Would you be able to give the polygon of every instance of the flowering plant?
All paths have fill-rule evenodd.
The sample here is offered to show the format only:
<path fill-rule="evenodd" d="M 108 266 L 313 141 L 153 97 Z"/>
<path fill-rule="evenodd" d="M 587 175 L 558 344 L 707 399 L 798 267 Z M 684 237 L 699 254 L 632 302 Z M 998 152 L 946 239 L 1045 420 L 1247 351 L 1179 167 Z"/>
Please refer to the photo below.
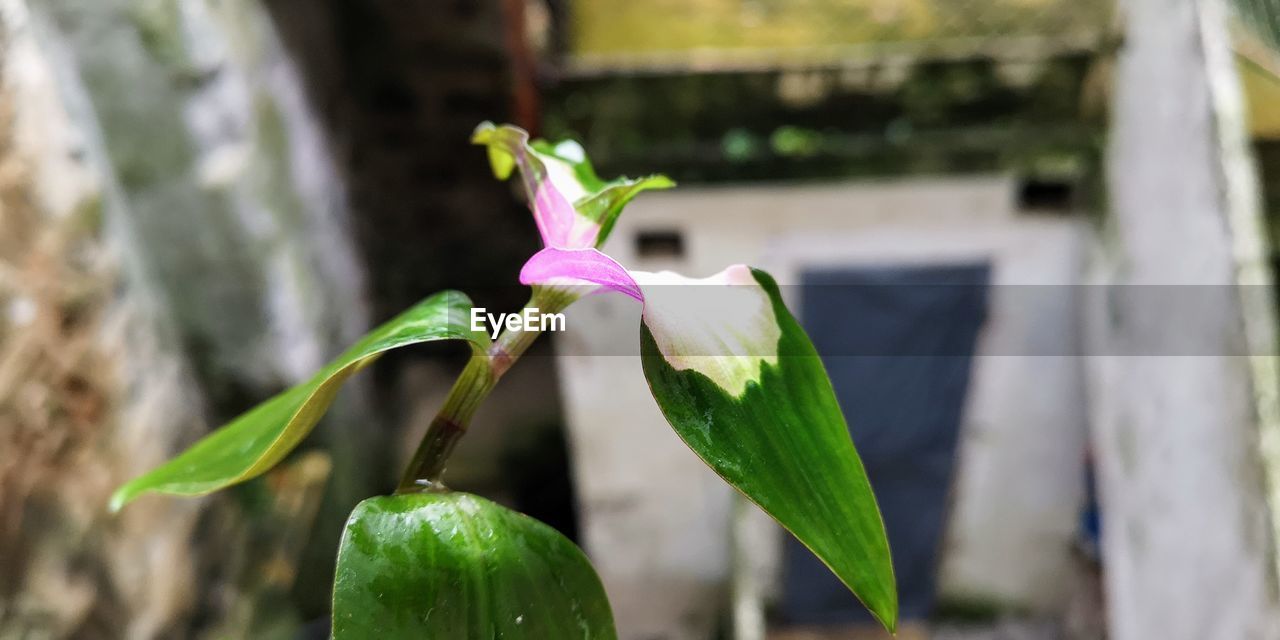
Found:
<path fill-rule="evenodd" d="M 684 442 L 723 479 L 764 509 L 819 557 L 890 631 L 897 621 L 897 600 L 887 541 L 877 505 L 823 366 L 809 339 L 783 303 L 777 284 L 766 272 L 735 264 L 705 279 L 629 270 L 600 250 L 625 204 L 642 191 L 675 186 L 666 176 L 601 181 L 577 143 L 533 141 L 520 128 L 483 123 L 472 140 L 486 147 L 494 174 L 502 180 L 518 173 L 545 246 L 521 268 L 520 282 L 532 288 L 528 308 L 558 313 L 586 294 L 613 292 L 639 300 L 640 364 L 660 410 Z M 169 462 L 123 485 L 111 499 L 114 510 L 146 492 L 199 496 L 258 476 L 279 462 L 311 431 L 345 381 L 389 350 L 428 341 L 461 340 L 470 345 L 472 355 L 424 437 L 394 495 L 365 499 L 350 515 L 338 553 L 332 613 L 334 638 L 616 638 L 611 612 L 599 580 L 583 552 L 550 527 L 474 495 L 450 491 L 441 481 L 447 459 L 482 401 L 540 333 L 538 326 L 508 326 L 494 337 L 474 327 L 471 302 L 463 292 L 436 293 L 377 328 L 307 381 L 274 397 L 218 429 Z"/>

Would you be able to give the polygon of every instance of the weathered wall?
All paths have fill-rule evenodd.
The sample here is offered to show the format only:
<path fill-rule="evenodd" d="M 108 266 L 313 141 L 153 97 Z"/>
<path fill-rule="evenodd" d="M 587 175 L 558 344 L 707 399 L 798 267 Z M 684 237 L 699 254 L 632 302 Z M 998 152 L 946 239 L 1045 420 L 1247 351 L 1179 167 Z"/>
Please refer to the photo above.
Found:
<path fill-rule="evenodd" d="M 4 4 L 4 161 L 7 179 L 3 209 L 5 236 L 3 301 L 8 312 L 0 338 L 6 391 L 0 427 L 4 443 L 2 498 L 5 527 L 0 562 L 5 581 L 0 589 L 0 637 L 105 637 L 114 619 L 120 634 L 152 638 L 171 629 L 191 609 L 195 562 L 185 542 L 201 510 L 194 504 L 148 504 L 112 522 L 103 511 L 111 483 L 125 479 L 135 464 L 121 454 L 131 451 L 144 460 L 164 454 L 159 432 L 190 436 L 200 428 L 199 403 L 185 358 L 175 351 L 172 326 L 143 290 L 122 287 L 117 262 L 101 233 L 102 181 L 84 159 L 82 131 L 73 123 L 48 50 L 38 40 L 20 2 Z M 148 360 L 149 366 L 127 366 L 119 359 L 127 354 Z M 169 525 L 166 532 L 151 531 L 159 521 Z M 147 583 L 134 583 L 134 576 L 148 576 Z"/>
<path fill-rule="evenodd" d="M 362 330 L 365 321 L 361 270 L 347 236 L 342 186 L 328 160 L 327 146 L 264 11 L 255 3 L 184 0 L 10 2 L 4 2 L 6 94 L 14 105 L 18 154 L 29 169 L 35 237 L 70 228 L 71 250 L 45 258 L 83 271 L 92 295 L 76 302 L 88 356 L 62 365 L 88 376 L 103 405 L 83 431 L 63 433 L 60 422 L 48 430 L 64 440 L 49 472 L 24 504 L 15 556 L 30 559 L 8 575 L 17 585 L 0 600 L 0 631 L 20 637 L 185 637 L 206 634 L 265 636 L 267 626 L 297 624 L 286 596 L 330 463 L 323 457 L 302 458 L 267 485 L 255 484 L 204 502 L 147 497 L 114 518 L 105 513 L 106 497 L 116 485 L 158 463 L 215 425 L 307 374 Z M 349 505 L 369 491 L 367 447 L 334 447 L 336 468 L 329 501 Z M 367 421 L 350 419 L 360 405 L 358 388 L 324 431 L 332 438 L 356 428 L 368 443 Z M 21 435 L 35 417 L 22 414 L 4 430 Z M 3 337 L 6 344 L 32 334 L 34 327 L 15 327 Z"/>

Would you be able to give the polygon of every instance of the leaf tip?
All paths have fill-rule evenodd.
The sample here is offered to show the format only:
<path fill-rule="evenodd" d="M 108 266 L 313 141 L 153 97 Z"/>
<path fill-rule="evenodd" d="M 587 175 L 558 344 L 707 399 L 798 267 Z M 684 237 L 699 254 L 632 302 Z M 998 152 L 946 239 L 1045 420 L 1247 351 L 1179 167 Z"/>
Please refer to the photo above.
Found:
<path fill-rule="evenodd" d="M 108 511 L 112 514 L 118 514 L 136 495 L 131 483 L 119 487 L 111 496 L 108 503 Z"/>
<path fill-rule="evenodd" d="M 472 134 L 471 139 L 471 143 L 477 145 L 488 144 L 497 128 L 497 126 L 491 121 L 486 120 L 477 125 Z"/>
<path fill-rule="evenodd" d="M 651 189 L 656 189 L 661 190 L 673 188 L 677 186 L 677 182 L 664 174 L 652 174 L 647 180 L 647 187 Z"/>
<path fill-rule="evenodd" d="M 515 166 L 515 158 L 509 150 L 503 147 L 502 141 L 499 137 L 500 127 L 489 121 L 484 121 L 477 126 L 473 132 L 471 139 L 472 144 L 486 146 L 492 172 L 497 179 L 506 180 L 511 174 Z"/>
<path fill-rule="evenodd" d="M 897 591 L 894 580 L 890 579 L 889 586 L 884 598 L 880 598 L 875 601 L 864 600 L 864 603 L 873 616 L 886 630 L 890 634 L 896 636 L 899 618 Z"/>
<path fill-rule="evenodd" d="M 895 613 L 892 617 L 884 618 L 880 618 L 878 613 L 877 617 L 888 633 L 896 637 L 898 619 Z"/>

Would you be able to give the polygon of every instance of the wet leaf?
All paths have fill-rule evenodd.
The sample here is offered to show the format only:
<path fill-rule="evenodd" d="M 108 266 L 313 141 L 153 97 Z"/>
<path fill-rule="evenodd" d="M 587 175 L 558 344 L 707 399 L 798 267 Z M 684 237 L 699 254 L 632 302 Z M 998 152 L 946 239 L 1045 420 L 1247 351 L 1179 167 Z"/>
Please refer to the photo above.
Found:
<path fill-rule="evenodd" d="M 455 339 L 469 341 L 474 349 L 482 352 L 489 347 L 489 338 L 481 332 L 471 332 L 469 318 L 471 302 L 467 295 L 454 291 L 446 291 L 431 296 L 368 334 L 306 382 L 291 388 L 266 401 L 210 434 L 173 459 L 124 485 L 112 495 L 111 506 L 114 511 L 143 493 L 155 492 L 189 496 L 206 494 L 260 475 L 280 461 L 304 439 L 332 403 L 342 384 L 351 376 L 373 362 L 383 353 L 392 349 L 430 341 Z"/>
<path fill-rule="evenodd" d="M 358 505 L 348 520 L 339 551 L 333 603 L 334 640 L 386 640 L 404 638 L 435 638 L 455 640 L 532 639 L 614 640 L 616 636 L 609 605 L 597 575 L 584 554 L 572 542 L 547 525 L 476 496 L 459 492 L 409 494 L 372 498 Z"/>
<path fill-rule="evenodd" d="M 765 510 L 815 553 L 851 590 L 891 632 L 896 624 L 898 601 L 887 539 L 875 498 L 822 363 L 810 340 L 783 304 L 776 283 L 763 271 L 751 270 L 751 285 L 739 282 L 722 296 L 727 302 L 715 302 L 714 290 L 697 287 L 667 287 L 671 292 L 692 291 L 701 302 L 682 304 L 679 297 L 656 308 L 654 288 L 645 285 L 646 309 L 641 331 L 643 368 L 651 390 L 665 416 L 685 443 L 722 477 Z M 763 306 L 754 304 L 750 289 L 764 297 Z M 732 268 L 719 277 L 727 283 L 736 276 Z M 734 329 L 717 337 L 715 327 Z M 760 336 L 769 336 L 770 346 L 764 348 Z"/>

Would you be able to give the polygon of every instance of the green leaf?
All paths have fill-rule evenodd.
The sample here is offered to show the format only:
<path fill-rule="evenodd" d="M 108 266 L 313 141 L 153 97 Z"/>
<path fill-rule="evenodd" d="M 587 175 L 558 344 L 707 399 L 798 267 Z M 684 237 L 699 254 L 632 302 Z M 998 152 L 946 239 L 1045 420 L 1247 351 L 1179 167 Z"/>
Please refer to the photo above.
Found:
<path fill-rule="evenodd" d="M 306 382 L 284 391 L 210 434 L 173 459 L 120 487 L 111 498 L 111 509 L 116 510 L 143 493 L 155 492 L 189 496 L 206 494 L 260 475 L 280 461 L 304 439 L 331 404 L 343 383 L 388 350 L 429 341 L 452 339 L 469 341 L 473 349 L 483 353 L 491 343 L 484 332 L 471 332 L 469 318 L 471 302 L 467 295 L 454 291 L 444 291 L 428 298 L 371 332 Z"/>
<path fill-rule="evenodd" d="M 641 192 L 652 189 L 659 190 L 673 188 L 677 184 L 664 175 L 653 175 L 638 179 L 620 178 L 607 183 L 598 191 L 573 203 L 574 207 L 584 216 L 599 223 L 601 228 L 597 238 L 596 247 L 601 247 L 611 232 L 624 207 Z"/>
<path fill-rule="evenodd" d="M 768 512 L 822 560 L 891 632 L 895 628 L 898 608 L 895 582 L 886 534 L 874 496 L 824 368 L 810 340 L 783 304 L 776 282 L 763 271 L 741 269 L 742 279 L 735 281 L 735 267 L 715 278 L 733 287 L 720 287 L 723 295 L 708 287 L 645 287 L 646 307 L 641 333 L 642 364 L 652 392 L 666 418 L 689 447 L 728 482 Z M 660 300 L 686 291 L 686 304 Z M 719 326 L 728 327 L 718 336 L 707 329 Z"/>
<path fill-rule="evenodd" d="M 333 631 L 335 640 L 422 638 L 459 640 L 526 639 L 614 640 L 616 636 L 609 604 L 597 575 L 584 554 L 572 542 L 547 525 L 476 496 L 457 492 L 432 492 L 372 498 L 358 505 L 348 520 L 339 551 L 333 601 Z"/>
<path fill-rule="evenodd" d="M 478 126 L 473 136 L 473 143 L 487 145 L 492 170 L 497 178 L 505 181 L 518 166 L 523 178 L 527 196 L 533 203 L 538 186 L 548 182 L 572 204 L 577 214 L 600 228 L 593 246 L 598 247 L 603 245 L 625 205 L 644 190 L 667 189 L 675 186 L 675 182 L 663 175 L 657 174 L 635 179 L 623 177 L 608 181 L 599 178 L 581 145 L 570 139 L 555 144 L 542 140 L 530 140 L 526 131 L 511 125 L 496 125 L 486 122 Z"/>

